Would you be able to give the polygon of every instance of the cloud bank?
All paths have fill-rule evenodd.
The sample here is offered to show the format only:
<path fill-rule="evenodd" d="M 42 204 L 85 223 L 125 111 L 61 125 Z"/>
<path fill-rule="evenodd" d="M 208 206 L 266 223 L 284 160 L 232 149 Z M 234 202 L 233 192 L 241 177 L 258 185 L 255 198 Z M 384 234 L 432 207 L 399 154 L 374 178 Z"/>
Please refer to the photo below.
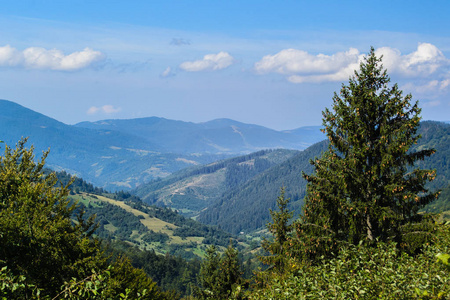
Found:
<path fill-rule="evenodd" d="M 184 62 L 178 66 L 182 70 L 190 72 L 207 71 L 211 71 L 220 70 L 228 67 L 235 62 L 234 58 L 228 53 L 223 51 L 216 54 L 210 54 L 206 55 L 200 60 Z"/>
<path fill-rule="evenodd" d="M 84 50 L 66 55 L 61 51 L 56 49 L 47 50 L 47 49 L 39 47 L 30 47 L 22 51 L 17 50 L 9 45 L 0 48 L 0 66 L 11 67 L 23 67 L 31 69 L 42 69 L 64 71 L 73 71 L 85 68 L 96 62 L 105 59 L 105 55 L 101 52 L 86 48 Z"/>
<path fill-rule="evenodd" d="M 287 80 L 294 83 L 303 83 L 308 82 L 317 83 L 329 81 L 341 81 L 346 80 L 355 73 L 353 71 L 359 69 L 359 65 L 365 56 L 356 49 L 350 48 L 348 51 L 340 52 L 330 55 L 321 54 L 313 55 L 301 50 L 291 49 L 286 49 L 281 51 L 274 55 L 269 55 L 265 56 L 259 61 L 255 63 L 254 70 L 259 74 L 276 73 L 281 74 L 286 76 Z M 450 64 L 450 62 L 436 46 L 428 43 L 422 43 L 418 45 L 417 50 L 409 54 L 403 55 L 398 49 L 387 47 L 376 49 L 377 56 L 383 55 L 382 63 L 390 74 L 397 74 L 403 77 L 412 78 L 424 78 L 432 74 L 444 76 L 449 75 L 447 68 Z M 434 85 L 444 88 L 448 86 L 448 80 L 446 79 L 441 82 Z"/>
<path fill-rule="evenodd" d="M 93 106 L 88 109 L 87 114 L 91 115 L 99 113 L 109 114 L 113 114 L 121 111 L 121 107 L 117 108 L 111 105 L 105 105 L 101 107 L 99 107 Z"/>

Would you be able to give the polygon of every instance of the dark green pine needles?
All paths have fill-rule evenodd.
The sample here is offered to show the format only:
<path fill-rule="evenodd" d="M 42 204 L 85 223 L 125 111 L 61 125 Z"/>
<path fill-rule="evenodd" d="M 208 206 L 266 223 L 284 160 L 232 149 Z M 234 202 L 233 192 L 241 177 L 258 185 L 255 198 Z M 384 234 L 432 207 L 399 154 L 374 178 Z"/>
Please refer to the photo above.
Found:
<path fill-rule="evenodd" d="M 343 85 L 339 95 L 335 93 L 332 111 L 326 109 L 323 113 L 323 124 L 330 143 L 328 149 L 321 157 L 311 162 L 315 169 L 314 175 L 302 174 L 308 182 L 307 193 L 302 220 L 297 226 L 297 234 L 304 237 L 312 234 L 317 237 L 306 243 L 318 245 L 312 252 L 319 251 L 320 245 L 331 248 L 336 240 L 355 244 L 363 240 L 372 242 L 394 240 L 401 244 L 405 239 L 404 225 L 415 223 L 421 219 L 418 210 L 438 197 L 438 192 L 429 192 L 424 185 L 435 177 L 434 171 L 415 169 L 413 163 L 435 153 L 434 149 L 415 152 L 408 151 L 413 144 L 417 143 L 420 136 L 416 134 L 420 119 L 420 109 L 417 102 L 412 102 L 411 95 L 403 96 L 397 85 L 389 86 L 390 79 L 373 49 L 360 65 L 360 69 L 349 81 L 349 85 Z"/>

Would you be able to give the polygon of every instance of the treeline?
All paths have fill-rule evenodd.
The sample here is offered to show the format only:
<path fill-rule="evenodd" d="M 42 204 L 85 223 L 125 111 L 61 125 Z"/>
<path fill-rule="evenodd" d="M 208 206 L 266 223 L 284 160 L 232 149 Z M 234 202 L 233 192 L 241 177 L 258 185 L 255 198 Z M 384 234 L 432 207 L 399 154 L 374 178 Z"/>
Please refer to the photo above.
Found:
<path fill-rule="evenodd" d="M 56 172 L 57 177 L 60 185 L 67 186 L 70 182 L 69 190 L 73 193 L 78 193 L 82 192 L 100 195 L 106 192 L 104 189 L 97 187 L 90 183 L 89 183 L 81 178 L 73 176 L 65 171 Z M 51 170 L 46 168 L 45 173 L 48 174 L 54 171 Z"/>

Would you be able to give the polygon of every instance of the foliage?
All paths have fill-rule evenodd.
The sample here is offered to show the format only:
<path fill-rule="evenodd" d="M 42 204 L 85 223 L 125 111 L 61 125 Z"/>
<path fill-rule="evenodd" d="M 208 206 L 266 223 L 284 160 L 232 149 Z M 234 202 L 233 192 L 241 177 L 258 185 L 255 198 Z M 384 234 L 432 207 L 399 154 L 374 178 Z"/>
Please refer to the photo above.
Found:
<path fill-rule="evenodd" d="M 450 293 L 450 271 L 441 263 L 437 261 L 436 254 L 443 250 L 435 246 L 426 247 L 423 253 L 414 257 L 404 253 L 400 253 L 396 244 L 392 242 L 388 243 L 379 242 L 376 247 L 367 247 L 363 244 L 344 246 L 335 258 L 319 257 L 317 263 L 313 265 L 300 263 L 292 258 L 284 275 L 264 272 L 258 274 L 256 280 L 260 284 L 254 286 L 253 290 L 247 294 L 248 299 L 387 299 L 446 299 Z M 450 240 L 447 227 L 447 242 Z"/>
<path fill-rule="evenodd" d="M 57 180 L 55 173 L 45 174 L 43 170 L 48 152 L 37 162 L 34 161 L 33 146 L 29 149 L 25 148 L 26 140 L 20 140 L 15 149 L 5 146 L 4 156 L 0 156 L 0 242 L 2 246 L 0 250 L 1 280 L 2 284 L 1 292 L 9 298 L 16 298 L 17 293 L 26 297 L 46 299 L 57 298 L 65 294 L 68 298 L 73 291 L 77 296 L 95 294 L 98 288 L 96 282 L 101 282 L 108 267 L 107 258 L 103 253 L 97 240 L 91 237 L 96 228 L 94 218 L 84 218 L 82 210 L 77 216 L 74 223 L 71 218 L 76 208 L 67 198 L 68 186 L 55 187 Z M 141 271 L 133 268 L 129 262 L 118 260 L 112 263 L 101 299 L 112 298 L 122 294 L 137 297 L 139 292 L 143 299 L 160 299 L 158 287 Z M 146 289 L 146 296 L 142 293 Z"/>
<path fill-rule="evenodd" d="M 332 248 L 329 242 L 341 241 L 356 244 L 363 240 L 374 242 L 396 240 L 401 247 L 406 242 L 403 238 L 402 226 L 420 221 L 418 210 L 437 198 L 439 192 L 428 192 L 425 184 L 435 178 L 435 171 L 413 168 L 415 162 L 433 154 L 436 150 L 407 151 L 421 138 L 417 134 L 420 110 L 417 103 L 411 103 L 411 95 L 403 96 L 397 85 L 388 86 L 390 79 L 381 64 L 381 59 L 377 58 L 373 48 L 360 66 L 360 70 L 350 80 L 348 86 L 343 86 L 339 95 L 334 95 L 333 113 L 327 109 L 323 112 L 323 124 L 330 143 L 327 151 L 318 159 L 311 161 L 315 169 L 315 175 L 303 175 L 308 182 L 304 211 L 301 222 L 297 224 L 297 231 L 301 238 L 311 234 L 317 247 L 305 249 L 313 253 L 321 248 Z M 322 227 L 326 234 L 321 236 L 311 224 Z"/>
<path fill-rule="evenodd" d="M 200 299 L 213 299 L 217 300 L 224 299 L 228 299 L 235 291 L 239 286 L 241 279 L 241 274 L 237 250 L 232 247 L 231 243 L 221 257 L 214 246 L 209 246 L 204 262 L 202 263 L 198 279 L 199 283 L 199 286 L 194 288 L 194 295 Z"/>
<path fill-rule="evenodd" d="M 114 258 L 123 256 L 129 258 L 131 263 L 135 268 L 142 269 L 146 274 L 152 278 L 162 290 L 167 292 L 174 291 L 182 295 L 189 295 L 191 292 L 191 286 L 196 284 L 196 277 L 200 269 L 200 263 L 198 259 L 188 261 L 178 256 L 174 256 L 169 254 L 163 255 L 156 254 L 155 251 L 149 250 L 142 250 L 136 247 L 133 247 L 122 241 L 116 241 L 112 242 L 108 242 L 105 246 L 107 250 Z"/>
<path fill-rule="evenodd" d="M 268 231 L 273 235 L 273 242 L 266 239 L 263 240 L 262 245 L 263 249 L 267 251 L 272 255 L 269 256 L 261 256 L 260 258 L 262 262 L 269 265 L 273 265 L 276 270 L 282 271 L 284 268 L 287 252 L 289 236 L 293 228 L 292 224 L 288 224 L 294 213 L 287 210 L 287 206 L 290 200 L 285 198 L 285 189 L 283 186 L 281 189 L 280 195 L 277 199 L 278 212 L 270 210 L 270 214 L 274 223 L 268 223 L 267 226 Z"/>
<path fill-rule="evenodd" d="M 89 238 L 95 229 L 93 218 L 86 220 L 79 216 L 77 224 L 73 224 L 70 218 L 75 208 L 74 204 L 70 206 L 67 197 L 67 187 L 54 188 L 57 180 L 54 174 L 44 175 L 43 170 L 47 152 L 38 163 L 34 162 L 33 148 L 28 150 L 24 147 L 26 140 L 21 140 L 14 150 L 6 146 L 4 156 L 0 156 L 0 242 L 2 246 L 0 250 L 0 258 L 13 274 L 25 276 L 32 283 L 48 291 L 55 291 L 67 280 L 73 277 L 83 277 L 102 261 L 98 259 L 100 254 L 95 240 Z"/>
<path fill-rule="evenodd" d="M 0 299 L 4 300 L 11 299 L 26 299 L 30 297 L 38 298 L 40 291 L 33 285 L 27 283 L 26 278 L 22 275 L 15 276 L 10 272 L 6 266 L 5 266 L 0 269 Z"/>

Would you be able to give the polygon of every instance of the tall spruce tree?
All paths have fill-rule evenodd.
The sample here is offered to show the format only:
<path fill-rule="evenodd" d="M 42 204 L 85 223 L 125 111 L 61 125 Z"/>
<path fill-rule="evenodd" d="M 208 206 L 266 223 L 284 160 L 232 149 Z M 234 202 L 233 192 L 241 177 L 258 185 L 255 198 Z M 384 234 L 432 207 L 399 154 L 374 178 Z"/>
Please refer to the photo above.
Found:
<path fill-rule="evenodd" d="M 293 212 L 289 211 L 287 207 L 289 203 L 290 199 L 285 197 L 285 187 L 282 187 L 276 203 L 277 203 L 278 210 L 276 211 L 270 210 L 270 214 L 272 218 L 272 222 L 267 224 L 267 229 L 273 236 L 273 240 L 264 239 L 262 243 L 263 248 L 271 254 L 268 256 L 261 256 L 260 259 L 263 263 L 273 266 L 275 270 L 282 271 L 285 264 L 287 248 L 287 241 L 289 240 L 293 227 L 289 222 L 293 215 Z"/>
<path fill-rule="evenodd" d="M 198 278 L 199 286 L 193 288 L 194 295 L 199 299 L 205 300 L 210 299 L 218 300 L 225 299 L 229 299 L 234 290 L 239 284 L 241 280 L 241 274 L 240 265 L 238 257 L 238 251 L 233 247 L 231 239 L 230 244 L 222 256 L 219 255 L 215 246 L 211 245 L 207 250 L 204 262 L 202 264 Z"/>
<path fill-rule="evenodd" d="M 424 185 L 435 177 L 434 171 L 414 168 L 414 163 L 433 154 L 433 149 L 414 152 L 408 150 L 421 137 L 416 133 L 419 125 L 421 110 L 410 94 L 404 96 L 396 84 L 389 86 L 390 79 L 373 47 L 347 85 L 343 85 L 339 94 L 334 94 L 332 111 L 326 109 L 323 113 L 323 124 L 330 143 L 327 151 L 320 158 L 310 161 L 316 170 L 313 175 L 302 174 L 308 182 L 307 191 L 302 219 L 297 225 L 297 234 L 304 237 L 307 232 L 321 232 L 329 246 L 337 240 L 353 243 L 357 243 L 362 240 L 371 241 L 386 241 L 391 239 L 402 243 L 402 226 L 416 222 L 420 220 L 419 210 L 438 196 L 438 192 L 429 192 Z M 310 244 L 320 245 L 319 239 L 309 240 Z"/>

